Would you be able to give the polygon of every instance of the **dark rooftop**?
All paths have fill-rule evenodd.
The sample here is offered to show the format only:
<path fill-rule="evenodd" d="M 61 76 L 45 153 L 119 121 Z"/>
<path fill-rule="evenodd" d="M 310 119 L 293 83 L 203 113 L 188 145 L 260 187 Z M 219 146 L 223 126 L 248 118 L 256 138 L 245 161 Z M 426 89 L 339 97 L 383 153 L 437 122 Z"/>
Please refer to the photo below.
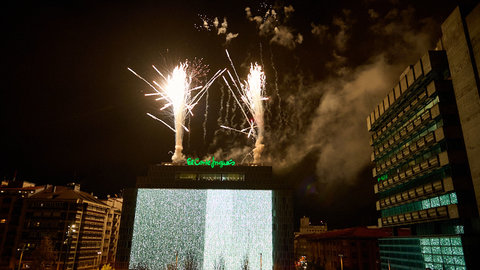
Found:
<path fill-rule="evenodd" d="M 353 238 L 376 238 L 389 237 L 393 236 L 391 228 L 376 228 L 356 227 L 351 228 L 343 229 L 328 231 L 324 233 L 319 233 L 305 234 L 297 236 L 297 238 L 306 238 L 311 240 L 324 239 L 338 239 L 342 238 L 346 239 Z"/>
<path fill-rule="evenodd" d="M 82 191 L 72 189 L 68 187 L 62 186 L 52 186 L 43 191 L 40 192 L 31 196 L 30 198 L 35 199 L 43 199 L 66 200 L 75 200 L 79 199 L 92 202 L 99 204 L 107 205 L 92 195 Z"/>

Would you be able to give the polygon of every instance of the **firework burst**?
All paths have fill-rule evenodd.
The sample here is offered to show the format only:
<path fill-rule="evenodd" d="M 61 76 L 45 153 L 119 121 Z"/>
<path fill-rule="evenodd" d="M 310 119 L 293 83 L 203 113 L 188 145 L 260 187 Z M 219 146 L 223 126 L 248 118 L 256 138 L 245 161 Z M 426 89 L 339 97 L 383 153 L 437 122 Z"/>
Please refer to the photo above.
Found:
<path fill-rule="evenodd" d="M 152 93 L 144 94 L 147 96 L 155 96 L 156 100 L 164 103 L 159 111 L 168 111 L 173 117 L 173 126 L 152 114 L 146 113 L 152 118 L 162 123 L 175 133 L 175 151 L 172 157 L 173 163 L 180 163 L 186 161 L 183 152 L 183 135 L 184 131 L 189 132 L 188 128 L 185 125 L 185 119 L 190 116 L 193 116 L 193 109 L 208 90 L 208 89 L 217 78 L 222 75 L 225 69 L 217 71 L 214 76 L 209 79 L 204 85 L 199 85 L 195 86 L 194 84 L 200 81 L 199 76 L 204 73 L 197 68 L 189 66 L 188 62 L 183 62 L 176 66 L 171 73 L 166 76 L 162 73 L 154 66 L 152 66 L 160 77 L 161 81 L 154 81 L 150 82 L 145 79 L 129 68 L 127 69 L 142 80 L 154 90 Z"/>
<path fill-rule="evenodd" d="M 249 125 L 249 127 L 239 130 L 223 125 L 220 127 L 227 129 L 232 130 L 246 134 L 249 138 L 251 137 L 255 138 L 255 147 L 253 151 L 254 163 L 260 162 L 261 157 L 264 147 L 263 141 L 264 139 L 264 110 L 263 101 L 269 99 L 264 96 L 265 92 L 265 74 L 261 66 L 256 63 L 252 64 L 251 63 L 249 75 L 247 76 L 247 80 L 242 83 L 240 80 L 233 63 L 227 51 L 226 52 L 236 78 L 236 80 L 229 71 L 227 71 L 231 84 L 223 75 L 222 77 L 233 95 Z M 240 100 L 236 97 L 240 95 Z M 251 117 L 247 116 L 250 114 Z"/>

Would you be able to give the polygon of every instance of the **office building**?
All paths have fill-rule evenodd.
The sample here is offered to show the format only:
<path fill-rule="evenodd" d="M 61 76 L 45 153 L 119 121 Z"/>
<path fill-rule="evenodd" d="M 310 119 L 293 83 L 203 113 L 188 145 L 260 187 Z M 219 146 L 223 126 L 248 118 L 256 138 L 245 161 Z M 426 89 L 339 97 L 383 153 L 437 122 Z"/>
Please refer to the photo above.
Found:
<path fill-rule="evenodd" d="M 117 258 L 116 269 L 126 269 L 140 266 L 150 269 L 162 269 L 166 267 L 180 267 L 192 262 L 200 269 L 239 269 L 248 262 L 249 268 L 274 269 L 291 269 L 293 265 L 293 207 L 289 185 L 272 180 L 271 166 L 241 165 L 217 167 L 205 165 L 177 165 L 167 164 L 150 166 L 146 176 L 138 178 L 135 188 L 127 189 L 124 194 L 124 204 Z"/>
<path fill-rule="evenodd" d="M 434 50 L 426 52 L 417 62 L 407 67 L 386 97 L 367 118 L 367 126 L 371 135 L 374 187 L 378 200 L 376 206 L 381 216 L 378 221 L 379 227 L 392 227 L 396 233 L 399 228 L 410 228 L 413 236 L 385 238 L 379 240 L 382 269 L 480 269 L 479 263 L 475 256 L 478 252 L 480 187 L 480 121 L 479 76 L 478 69 L 480 62 L 480 5 L 469 9 L 457 7 L 441 26 L 442 36 Z"/>

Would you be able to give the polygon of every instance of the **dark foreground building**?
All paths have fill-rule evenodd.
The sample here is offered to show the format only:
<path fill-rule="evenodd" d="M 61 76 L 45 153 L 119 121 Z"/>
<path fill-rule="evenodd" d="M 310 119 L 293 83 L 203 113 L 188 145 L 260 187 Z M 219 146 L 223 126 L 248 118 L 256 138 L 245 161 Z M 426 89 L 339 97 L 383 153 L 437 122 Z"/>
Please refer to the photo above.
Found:
<path fill-rule="evenodd" d="M 480 225 L 479 216 L 480 190 L 480 84 L 478 68 L 480 64 L 480 5 L 469 9 L 456 8 L 442 25 L 442 37 L 433 51 L 429 51 L 400 75 L 400 80 L 366 120 L 371 135 L 373 174 L 375 178 L 374 190 L 379 199 L 376 206 L 381 216 L 378 221 L 379 226 L 395 228 L 394 232 L 401 228 L 410 228 L 413 236 L 385 238 L 379 240 L 382 269 L 480 269 L 478 258 Z"/>
<path fill-rule="evenodd" d="M 121 211 L 122 198 L 110 198 L 102 201 L 92 195 L 80 190 L 80 185 L 72 183 L 67 186 L 36 186 L 30 183 L 18 182 L 18 186 L 12 185 L 0 187 L 0 233 L 0 255 L 0 270 L 25 269 L 42 266 L 42 269 L 97 269 L 107 263 L 114 265 Z"/>
<path fill-rule="evenodd" d="M 369 270 L 380 269 L 380 262 L 378 240 L 379 238 L 392 236 L 392 229 L 384 228 L 374 228 L 357 227 L 330 231 L 320 233 L 301 234 L 294 237 L 297 243 L 297 247 L 295 251 L 296 258 L 305 258 L 307 262 L 307 269 L 330 270 L 342 269 L 347 270 Z"/>
<path fill-rule="evenodd" d="M 44 190 L 46 186 L 36 186 L 32 183 L 21 181 L 4 182 L 0 187 L 0 270 L 7 269 L 13 269 L 20 254 L 18 250 L 21 233 L 23 228 L 24 212 L 22 211 L 25 199 L 35 194 Z"/>
<path fill-rule="evenodd" d="M 190 264 L 196 265 L 200 269 L 239 269 L 248 262 L 250 269 L 291 269 L 293 265 L 293 208 L 290 189 L 283 183 L 275 182 L 272 178 L 271 167 L 250 165 L 216 167 L 206 166 L 161 164 L 149 167 L 147 176 L 138 178 L 135 188 L 127 189 L 124 194 L 124 204 L 117 258 L 116 269 L 132 269 L 142 267 L 153 270 Z"/>

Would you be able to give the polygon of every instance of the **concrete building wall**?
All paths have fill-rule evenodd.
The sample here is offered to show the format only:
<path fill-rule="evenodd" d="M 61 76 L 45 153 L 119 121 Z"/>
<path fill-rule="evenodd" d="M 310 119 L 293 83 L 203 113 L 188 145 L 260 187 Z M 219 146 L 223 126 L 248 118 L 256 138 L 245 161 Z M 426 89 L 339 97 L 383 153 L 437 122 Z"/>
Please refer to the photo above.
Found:
<path fill-rule="evenodd" d="M 466 22 L 474 56 L 475 61 L 477 69 L 477 76 L 480 76 L 479 65 L 480 67 L 480 5 L 477 5 L 470 13 L 466 18 Z"/>
<path fill-rule="evenodd" d="M 442 32 L 442 42 L 447 54 L 452 81 L 455 95 L 465 143 L 477 204 L 477 209 L 480 209 L 480 122 L 480 106 L 478 70 L 475 59 L 479 59 L 479 45 L 478 41 L 480 31 L 478 22 L 480 19 L 479 12 L 480 6 L 477 6 L 468 18 L 471 28 L 470 35 L 465 27 L 467 25 L 462 18 L 461 10 L 457 7 L 449 16 L 441 26 Z M 476 52 L 472 50 L 474 44 Z M 474 41 L 470 44 L 470 38 Z"/>

